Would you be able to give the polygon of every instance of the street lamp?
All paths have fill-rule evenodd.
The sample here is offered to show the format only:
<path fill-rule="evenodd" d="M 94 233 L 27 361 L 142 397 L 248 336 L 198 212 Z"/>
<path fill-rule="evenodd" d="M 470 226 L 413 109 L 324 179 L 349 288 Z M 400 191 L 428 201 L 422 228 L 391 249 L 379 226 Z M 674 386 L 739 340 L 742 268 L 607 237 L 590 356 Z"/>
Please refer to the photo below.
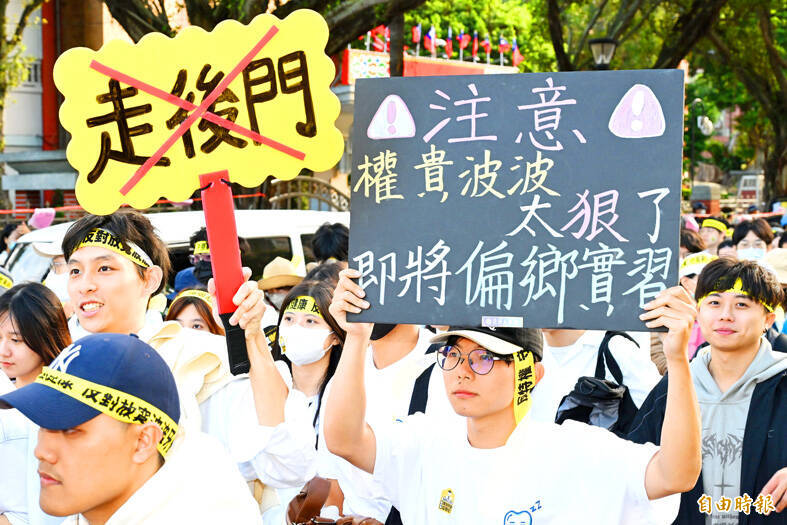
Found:
<path fill-rule="evenodd" d="M 695 163 L 695 129 L 699 128 L 703 135 L 709 136 L 713 131 L 713 125 L 709 118 L 704 114 L 705 112 L 703 101 L 699 98 L 695 98 L 691 103 L 689 107 L 690 144 L 690 161 L 689 168 L 691 191 L 693 192 L 694 177 L 695 173 L 694 167 Z M 700 108 L 698 112 L 697 107 Z"/>
<path fill-rule="evenodd" d="M 604 37 L 606 38 L 597 38 L 589 40 L 589 46 L 593 55 L 596 70 L 607 70 L 614 55 L 618 43 L 615 39 Z"/>

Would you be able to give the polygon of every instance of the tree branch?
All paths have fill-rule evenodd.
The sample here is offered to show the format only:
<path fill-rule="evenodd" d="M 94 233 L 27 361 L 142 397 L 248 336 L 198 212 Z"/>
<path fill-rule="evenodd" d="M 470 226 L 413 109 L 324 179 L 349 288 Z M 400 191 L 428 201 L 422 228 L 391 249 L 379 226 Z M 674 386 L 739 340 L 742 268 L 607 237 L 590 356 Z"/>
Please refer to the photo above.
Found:
<path fill-rule="evenodd" d="M 606 6 L 609 0 L 602 0 L 600 5 L 585 28 L 579 42 L 579 44 L 573 56 L 572 63 L 576 65 L 579 61 L 579 58 L 586 43 L 589 33 L 595 25 Z"/>
<path fill-rule="evenodd" d="M 113 18 L 119 23 L 134 42 L 138 42 L 145 34 L 152 32 L 159 32 L 169 36 L 174 36 L 174 31 L 170 26 L 165 12 L 161 11 L 159 5 L 159 12 L 155 13 L 149 4 L 140 0 L 103 0 Z"/>
<path fill-rule="evenodd" d="M 347 44 L 377 25 L 386 24 L 396 15 L 402 14 L 423 4 L 426 0 L 351 0 L 344 2 L 333 10 L 324 15 L 330 31 L 330 36 L 326 48 L 326 54 L 331 55 L 338 53 L 345 48 Z"/>
<path fill-rule="evenodd" d="M 787 98 L 787 80 L 782 69 L 787 68 L 787 65 L 784 60 L 780 55 L 773 42 L 772 24 L 768 10 L 763 6 L 758 11 L 759 24 L 772 71 L 775 76 L 784 98 Z"/>
<path fill-rule="evenodd" d="M 547 11 L 548 27 L 559 71 L 571 71 L 575 69 L 565 49 L 562 33 L 562 22 L 560 18 L 560 9 L 556 0 L 547 0 Z"/>
<path fill-rule="evenodd" d="M 728 0 L 693 0 L 690 9 L 678 18 L 668 36 L 664 41 L 660 52 L 653 66 L 656 69 L 676 68 L 682 60 L 702 37 L 706 35 L 716 21 L 722 8 Z"/>
<path fill-rule="evenodd" d="M 622 2 L 614 21 L 608 26 L 607 36 L 616 40 L 631 23 L 636 14 L 642 6 L 643 0 L 635 0 L 629 7 L 628 9 L 625 9 L 625 2 Z M 660 0 L 656 2 L 660 4 Z"/>
<path fill-rule="evenodd" d="M 24 30 L 28 26 L 29 19 L 33 12 L 38 9 L 43 2 L 43 0 L 29 0 L 22 12 L 13 35 L 9 40 L 8 45 L 13 48 L 17 46 L 21 41 Z"/>

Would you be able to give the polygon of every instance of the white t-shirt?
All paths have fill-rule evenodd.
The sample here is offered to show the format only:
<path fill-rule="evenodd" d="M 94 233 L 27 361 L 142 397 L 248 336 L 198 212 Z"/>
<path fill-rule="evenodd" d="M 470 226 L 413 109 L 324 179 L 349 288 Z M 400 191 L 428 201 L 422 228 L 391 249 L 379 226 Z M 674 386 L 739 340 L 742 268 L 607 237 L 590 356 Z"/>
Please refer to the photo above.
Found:
<path fill-rule="evenodd" d="M 371 424 L 375 422 L 387 424 L 407 418 L 415 379 L 435 361 L 435 354 L 426 354 L 433 333 L 425 328 L 420 328 L 418 341 L 412 351 L 398 361 L 382 369 L 378 369 L 374 364 L 372 348 L 368 348 L 365 363 L 366 421 Z M 380 484 L 375 481 L 371 475 L 355 467 L 343 459 L 328 452 L 321 432 L 319 439 L 319 475 L 337 480 L 344 494 L 343 513 L 371 517 L 384 523 L 392 505 Z M 453 429 L 458 424 L 464 424 L 464 419 L 456 415 L 450 407 L 443 384 L 441 370 L 435 365 L 430 375 L 428 402 L 426 410 L 430 417 L 437 417 Z"/>
<path fill-rule="evenodd" d="M 12 524 L 21 523 L 27 523 L 27 504 L 28 434 L 29 421 L 17 409 L 6 409 L 0 411 L 0 515 L 4 515 Z"/>
<path fill-rule="evenodd" d="M 530 413 L 533 420 L 553 423 L 562 398 L 572 391 L 579 377 L 594 375 L 599 347 L 605 335 L 605 331 L 592 331 L 588 330 L 574 344 L 563 347 L 553 347 L 544 342 L 542 363 L 545 370 L 544 376 L 534 388 L 532 406 Z M 634 403 L 639 408 L 654 386 L 661 380 L 661 376 L 650 358 L 649 349 L 636 347 L 632 342 L 622 336 L 615 336 L 609 340 L 609 348 L 623 375 L 623 382 L 628 388 Z M 610 371 L 606 368 L 606 379 L 615 381 Z"/>
<path fill-rule="evenodd" d="M 527 525 L 597 523 L 606 525 L 671 523 L 677 515 L 680 501 L 679 494 L 654 501 L 648 501 L 644 483 L 646 468 L 658 448 L 652 444 L 639 445 L 619 438 L 606 430 L 571 421 L 558 425 L 523 419 L 504 446 L 494 449 L 472 448 L 464 434 L 458 434 L 434 419 L 416 413 L 404 422 L 373 425 L 377 444 L 374 476 L 400 512 L 404 524 Z"/>

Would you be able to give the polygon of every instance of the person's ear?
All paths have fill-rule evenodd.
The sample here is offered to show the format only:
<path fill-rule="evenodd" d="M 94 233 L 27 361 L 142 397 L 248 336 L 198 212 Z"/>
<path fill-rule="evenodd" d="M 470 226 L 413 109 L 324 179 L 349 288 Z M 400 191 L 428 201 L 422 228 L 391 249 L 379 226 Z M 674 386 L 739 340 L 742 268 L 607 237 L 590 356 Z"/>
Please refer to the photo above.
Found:
<path fill-rule="evenodd" d="M 335 333 L 331 333 L 328 339 L 328 344 L 327 348 L 329 349 L 333 347 L 334 346 L 340 346 L 341 342 L 339 338 Z"/>
<path fill-rule="evenodd" d="M 535 384 L 539 384 L 537 383 L 544 377 L 545 371 L 543 364 L 539 361 L 534 363 L 535 371 Z"/>
<path fill-rule="evenodd" d="M 158 289 L 162 281 L 163 277 L 163 270 L 158 266 L 153 265 L 145 270 L 143 279 L 145 284 L 145 289 L 148 294 L 151 295 Z"/>
<path fill-rule="evenodd" d="M 766 312 L 764 332 L 765 331 L 766 333 L 768 329 L 772 326 L 775 321 L 776 316 L 775 312 L 768 312 L 767 314 Z"/>
<path fill-rule="evenodd" d="M 154 423 L 149 422 L 141 425 L 133 425 L 136 427 L 137 440 L 136 445 L 132 459 L 136 464 L 142 464 L 146 462 L 152 457 L 155 457 L 159 454 L 157 446 L 163 436 L 162 430 Z"/>

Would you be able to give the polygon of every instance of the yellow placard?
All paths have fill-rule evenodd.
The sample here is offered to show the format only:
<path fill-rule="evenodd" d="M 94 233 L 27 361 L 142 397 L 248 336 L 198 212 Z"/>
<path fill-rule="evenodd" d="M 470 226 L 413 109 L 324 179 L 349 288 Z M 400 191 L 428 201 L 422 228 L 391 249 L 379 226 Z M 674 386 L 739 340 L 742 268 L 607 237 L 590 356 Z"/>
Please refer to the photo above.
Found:
<path fill-rule="evenodd" d="M 157 33 L 146 35 L 136 45 L 115 39 L 96 51 L 80 47 L 66 51 L 55 64 L 54 79 L 65 100 L 60 109 L 60 120 L 72 137 L 67 149 L 68 162 L 80 173 L 76 185 L 77 200 L 89 213 L 109 214 L 125 203 L 141 210 L 149 207 L 162 197 L 175 201 L 187 200 L 199 186 L 199 175 L 227 169 L 231 181 L 251 188 L 260 184 L 270 175 L 283 180 L 294 178 L 303 167 L 320 172 L 334 167 L 343 152 L 343 136 L 335 125 L 341 105 L 329 87 L 335 76 L 335 65 L 324 53 L 329 27 L 318 12 L 299 9 L 282 21 L 272 15 L 259 15 L 247 25 L 225 20 L 210 32 L 194 26 L 185 28 L 173 39 Z"/>

